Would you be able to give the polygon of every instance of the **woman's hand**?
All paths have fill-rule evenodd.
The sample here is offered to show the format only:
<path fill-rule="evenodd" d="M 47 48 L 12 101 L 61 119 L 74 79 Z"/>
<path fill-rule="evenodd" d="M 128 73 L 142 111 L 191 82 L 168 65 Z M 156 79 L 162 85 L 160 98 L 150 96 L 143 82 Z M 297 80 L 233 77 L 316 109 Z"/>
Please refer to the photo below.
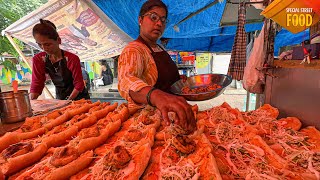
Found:
<path fill-rule="evenodd" d="M 180 79 L 184 80 L 182 81 L 185 82 L 187 81 L 187 76 L 185 75 L 180 75 Z"/>
<path fill-rule="evenodd" d="M 78 90 L 74 88 L 70 95 L 67 97 L 67 100 L 73 100 L 77 97 L 80 92 L 79 90 L 78 92 Z"/>
<path fill-rule="evenodd" d="M 39 93 L 30 93 L 30 99 L 33 100 L 37 99 L 40 95 Z"/>
<path fill-rule="evenodd" d="M 175 124 L 179 125 L 183 128 L 190 132 L 194 131 L 196 127 L 196 123 L 194 115 L 191 107 L 184 98 L 166 93 L 160 90 L 155 90 L 151 93 L 150 100 L 151 100 L 151 104 L 155 105 L 161 112 L 162 115 L 167 124 L 171 123 L 169 118 L 168 116 L 168 112 L 175 112 L 177 116 Z"/>

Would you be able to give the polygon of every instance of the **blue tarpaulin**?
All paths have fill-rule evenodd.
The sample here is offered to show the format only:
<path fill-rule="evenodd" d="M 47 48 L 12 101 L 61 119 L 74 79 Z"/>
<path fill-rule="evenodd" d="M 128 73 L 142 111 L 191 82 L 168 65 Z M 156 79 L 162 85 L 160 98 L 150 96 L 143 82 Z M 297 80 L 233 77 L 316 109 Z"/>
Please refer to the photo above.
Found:
<path fill-rule="evenodd" d="M 236 30 L 236 26 L 232 26 L 220 27 L 220 20 L 222 16 L 226 2 L 218 3 L 178 25 L 180 31 L 175 31 L 174 26 L 175 25 L 190 14 L 215 1 L 213 0 L 162 0 L 168 7 L 169 12 L 168 17 L 169 21 L 167 24 L 163 37 L 170 38 L 166 48 L 170 50 L 189 51 L 199 51 L 222 52 L 231 52 Z M 145 0 L 118 0 L 114 1 L 96 0 L 92 1 L 116 24 L 131 37 L 135 39 L 139 36 L 138 17 L 139 11 Z M 288 45 L 298 44 L 303 41 L 303 39 L 305 32 L 297 34 L 293 34 L 283 29 L 276 37 L 275 48 L 275 55 L 277 55 L 280 47 Z M 258 30 L 261 30 L 262 23 L 257 23 L 255 24 L 246 24 L 245 28 L 247 32 Z"/>

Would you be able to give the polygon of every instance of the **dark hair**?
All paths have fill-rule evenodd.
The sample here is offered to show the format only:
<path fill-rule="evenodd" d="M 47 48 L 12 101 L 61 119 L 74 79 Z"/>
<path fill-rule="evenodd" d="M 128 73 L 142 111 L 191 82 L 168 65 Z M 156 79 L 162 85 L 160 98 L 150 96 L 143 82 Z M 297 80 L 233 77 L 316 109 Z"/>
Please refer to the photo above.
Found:
<path fill-rule="evenodd" d="M 159 7 L 164 8 L 166 12 L 166 16 L 168 16 L 168 9 L 166 5 L 160 0 L 147 0 L 142 6 L 140 10 L 139 16 L 142 16 L 154 7 L 156 6 Z"/>
<path fill-rule="evenodd" d="M 36 24 L 33 28 L 33 32 L 32 30 L 33 36 L 35 36 L 35 34 L 39 34 L 48 37 L 50 39 L 57 40 L 59 36 L 58 31 L 57 33 L 56 27 L 51 21 L 47 20 L 40 19 L 40 23 Z"/>

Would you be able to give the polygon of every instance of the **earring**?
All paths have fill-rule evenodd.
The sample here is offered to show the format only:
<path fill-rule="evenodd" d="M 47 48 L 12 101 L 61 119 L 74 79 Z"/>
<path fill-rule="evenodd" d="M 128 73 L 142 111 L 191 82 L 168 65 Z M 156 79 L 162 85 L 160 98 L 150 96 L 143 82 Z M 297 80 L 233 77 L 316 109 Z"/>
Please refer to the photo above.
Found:
<path fill-rule="evenodd" d="M 141 23 L 138 25 L 141 26 Z"/>

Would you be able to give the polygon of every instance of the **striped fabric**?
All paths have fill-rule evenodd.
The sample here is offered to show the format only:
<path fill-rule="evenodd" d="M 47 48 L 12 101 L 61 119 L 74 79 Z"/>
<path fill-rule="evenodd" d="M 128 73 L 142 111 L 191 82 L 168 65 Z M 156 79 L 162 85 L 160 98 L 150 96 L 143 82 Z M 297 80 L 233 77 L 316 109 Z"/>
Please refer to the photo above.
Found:
<path fill-rule="evenodd" d="M 238 80 L 242 80 L 243 78 L 244 69 L 246 65 L 246 49 L 247 39 L 245 30 L 244 26 L 245 24 L 246 4 L 244 3 L 240 3 L 239 5 L 238 20 L 238 24 L 235 39 L 232 50 L 231 58 L 228 71 L 228 75 L 230 75 L 233 79 Z"/>
<path fill-rule="evenodd" d="M 147 86 L 154 86 L 156 83 L 158 77 L 158 73 L 157 68 L 150 51 L 147 46 L 138 41 L 134 41 L 129 43 L 122 52 L 119 58 L 118 63 L 118 89 L 121 96 L 128 101 L 128 106 L 131 113 L 135 112 L 135 111 L 144 107 L 145 106 L 141 104 L 137 104 L 133 101 L 129 95 L 129 90 L 136 92 Z"/>

